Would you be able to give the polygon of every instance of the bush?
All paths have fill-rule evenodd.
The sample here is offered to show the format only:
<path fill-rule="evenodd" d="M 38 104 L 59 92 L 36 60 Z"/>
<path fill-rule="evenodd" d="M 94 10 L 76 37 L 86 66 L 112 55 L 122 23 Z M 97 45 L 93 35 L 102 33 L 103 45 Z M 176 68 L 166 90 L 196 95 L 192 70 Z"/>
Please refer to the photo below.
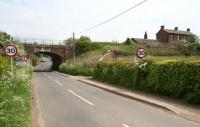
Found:
<path fill-rule="evenodd" d="M 129 38 L 128 37 L 124 43 L 123 41 L 123 44 L 128 45 L 132 44 L 133 43 L 131 39 Z"/>
<path fill-rule="evenodd" d="M 193 36 L 190 40 L 187 41 L 189 42 L 185 42 L 181 50 L 182 54 L 184 54 L 186 56 L 196 55 L 200 55 L 200 41 L 198 37 L 197 36 Z"/>
<path fill-rule="evenodd" d="M 5 59 L 3 63 L 1 58 L 0 58 L 0 72 L 4 72 L 0 74 L 0 123 L 1 127 L 14 127 L 12 126 L 19 127 L 25 127 L 30 126 L 30 105 L 31 101 L 30 88 L 29 81 L 30 83 L 31 74 L 32 70 L 31 67 L 21 68 L 15 68 L 13 74 L 13 78 L 11 78 L 9 71 L 9 66 L 6 65 L 8 64 Z"/>
<path fill-rule="evenodd" d="M 1 78 L 3 73 L 4 75 L 9 69 L 9 65 L 7 59 L 4 58 L 0 56 L 0 76 Z"/>
<path fill-rule="evenodd" d="M 77 40 L 75 44 L 76 50 L 78 53 L 84 53 L 88 51 L 91 51 L 97 49 L 101 47 L 98 43 L 93 43 L 90 39 L 90 38 L 85 36 L 81 36 L 80 39 Z"/>
<path fill-rule="evenodd" d="M 145 77 L 146 73 L 146 71 L 147 70 L 138 68 L 136 64 L 128 62 L 112 62 L 108 63 L 101 63 L 97 64 L 94 70 L 94 78 L 99 80 L 104 81 L 115 84 L 124 86 L 128 88 L 137 88 L 139 89 L 138 83 L 142 83 L 143 81 L 143 77 Z M 141 64 L 143 63 L 138 63 Z"/>
<path fill-rule="evenodd" d="M 200 63 L 196 62 L 191 62 L 171 61 L 155 62 L 149 61 L 145 61 L 136 64 L 128 62 L 123 62 L 101 63 L 97 64 L 94 70 L 94 78 L 99 80 L 104 81 L 122 86 L 133 89 L 137 89 L 168 96 L 181 99 L 189 103 L 200 104 Z"/>
<path fill-rule="evenodd" d="M 94 69 L 85 67 L 78 65 L 74 65 L 70 63 L 64 63 L 60 65 L 59 70 L 59 71 L 67 74 L 76 75 L 77 75 L 92 76 L 93 74 L 93 70 Z"/>

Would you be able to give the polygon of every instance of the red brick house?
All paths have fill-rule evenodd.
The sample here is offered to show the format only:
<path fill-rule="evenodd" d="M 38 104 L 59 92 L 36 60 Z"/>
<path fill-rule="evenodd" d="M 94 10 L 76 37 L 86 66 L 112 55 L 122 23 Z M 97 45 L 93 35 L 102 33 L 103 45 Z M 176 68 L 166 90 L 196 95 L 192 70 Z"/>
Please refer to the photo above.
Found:
<path fill-rule="evenodd" d="M 175 29 L 165 29 L 165 26 L 161 26 L 161 28 L 156 35 L 156 40 L 160 41 L 161 42 L 172 43 L 170 42 L 174 43 L 172 42 L 177 42 L 181 41 L 188 40 L 193 36 L 195 35 L 189 31 L 191 30 L 188 28 L 186 31 L 178 30 L 178 27 L 175 27 Z"/>

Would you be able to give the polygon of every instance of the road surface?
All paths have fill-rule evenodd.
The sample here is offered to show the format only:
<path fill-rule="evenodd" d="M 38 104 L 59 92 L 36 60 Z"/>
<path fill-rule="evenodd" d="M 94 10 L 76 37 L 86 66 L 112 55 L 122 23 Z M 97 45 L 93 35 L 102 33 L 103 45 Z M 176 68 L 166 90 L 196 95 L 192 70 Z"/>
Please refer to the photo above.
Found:
<path fill-rule="evenodd" d="M 46 127 L 200 127 L 200 124 L 192 122 L 176 116 L 171 113 L 165 111 L 139 102 L 116 95 L 86 84 L 60 75 L 54 72 L 48 72 L 34 72 L 33 80 L 34 80 L 39 101 L 40 105 L 40 110 Z M 47 62 L 43 62 L 37 69 L 42 70 L 48 70 L 51 64 L 47 59 Z"/>

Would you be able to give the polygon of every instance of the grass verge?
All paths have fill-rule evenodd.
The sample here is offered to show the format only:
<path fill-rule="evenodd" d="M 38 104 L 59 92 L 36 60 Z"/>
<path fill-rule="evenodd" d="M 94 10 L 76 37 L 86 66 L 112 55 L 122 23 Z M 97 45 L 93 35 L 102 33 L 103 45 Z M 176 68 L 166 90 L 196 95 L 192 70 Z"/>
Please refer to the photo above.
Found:
<path fill-rule="evenodd" d="M 1 58 L 0 63 L 1 63 L 0 70 L 0 127 L 31 127 L 31 117 L 30 113 L 31 103 L 30 82 L 32 71 L 31 65 L 23 68 L 15 68 L 13 74 L 13 76 L 11 76 L 7 62 Z"/>

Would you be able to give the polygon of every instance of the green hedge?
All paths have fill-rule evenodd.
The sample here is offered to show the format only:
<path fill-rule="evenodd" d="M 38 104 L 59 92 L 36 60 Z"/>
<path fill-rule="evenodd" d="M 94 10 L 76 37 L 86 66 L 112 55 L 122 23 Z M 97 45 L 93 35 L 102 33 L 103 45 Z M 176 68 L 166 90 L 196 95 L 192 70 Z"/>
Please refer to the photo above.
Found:
<path fill-rule="evenodd" d="M 67 74 L 76 75 L 77 75 L 92 76 L 93 74 L 93 68 L 90 68 L 84 67 L 80 65 L 74 65 L 70 63 L 64 63 L 60 65 L 59 70 L 59 71 Z"/>
<path fill-rule="evenodd" d="M 129 88 L 132 89 L 137 89 L 168 96 L 182 99 L 187 102 L 190 103 L 200 104 L 200 63 L 196 62 L 189 62 L 173 61 L 155 62 L 147 61 L 143 61 L 145 62 L 136 63 L 136 64 L 129 62 L 124 62 L 100 63 L 96 65 L 94 72 L 94 78 L 99 80 L 104 81 Z"/>

